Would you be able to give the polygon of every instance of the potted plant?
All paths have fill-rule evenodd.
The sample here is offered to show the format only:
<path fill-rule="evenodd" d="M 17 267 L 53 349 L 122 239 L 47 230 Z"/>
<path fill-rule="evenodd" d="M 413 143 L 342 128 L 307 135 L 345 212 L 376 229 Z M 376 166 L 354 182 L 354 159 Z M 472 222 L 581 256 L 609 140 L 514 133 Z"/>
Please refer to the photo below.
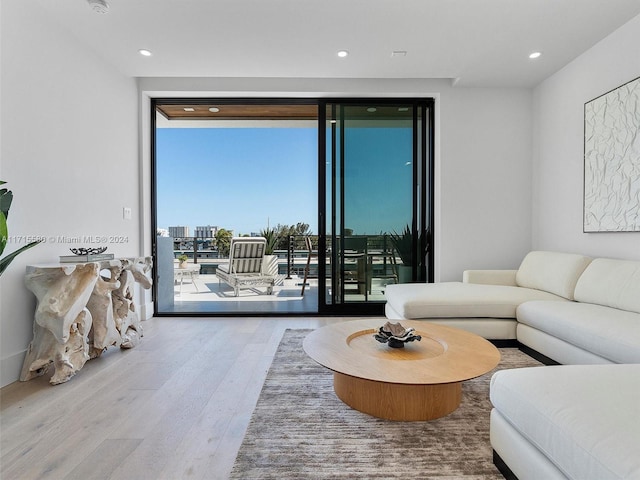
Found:
<path fill-rule="evenodd" d="M 277 256 L 273 254 L 276 245 L 279 239 L 277 229 L 272 227 L 268 227 L 265 229 L 261 230 L 260 235 L 266 239 L 265 255 L 263 260 L 262 273 L 269 275 L 278 275 L 278 260 Z"/>
<path fill-rule="evenodd" d="M 390 238 L 399 257 L 404 265 L 411 266 L 413 257 L 412 252 L 412 235 L 408 224 L 401 233 L 394 232 L 390 234 Z"/>
<path fill-rule="evenodd" d="M 3 187 L 0 191 L 0 254 L 2 254 L 6 246 L 8 239 L 8 235 L 7 220 L 10 208 L 13 198 L 12 192 Z M 27 244 L 10 254 L 0 259 L 0 276 L 12 261 L 22 252 L 38 244 L 42 240 L 37 240 Z M 0 185 L 7 183 L 0 180 Z"/>
<path fill-rule="evenodd" d="M 183 269 L 188 267 L 187 266 L 188 256 L 184 254 L 179 254 L 181 255 L 178 255 L 177 259 L 179 262 L 179 268 Z"/>
<path fill-rule="evenodd" d="M 401 233 L 394 232 L 389 235 L 396 251 L 403 264 L 397 266 L 398 272 L 398 279 L 399 283 L 406 283 L 412 281 L 412 270 L 414 257 L 413 254 L 413 236 L 409 226 L 407 224 Z M 419 233 L 418 241 L 420 245 L 425 241 L 425 254 L 429 251 L 430 243 L 429 230 Z"/>
<path fill-rule="evenodd" d="M 277 244 L 279 238 L 276 228 L 271 227 L 267 227 L 266 229 L 261 230 L 260 235 L 266 239 L 265 255 L 272 255 L 276 244 Z"/>

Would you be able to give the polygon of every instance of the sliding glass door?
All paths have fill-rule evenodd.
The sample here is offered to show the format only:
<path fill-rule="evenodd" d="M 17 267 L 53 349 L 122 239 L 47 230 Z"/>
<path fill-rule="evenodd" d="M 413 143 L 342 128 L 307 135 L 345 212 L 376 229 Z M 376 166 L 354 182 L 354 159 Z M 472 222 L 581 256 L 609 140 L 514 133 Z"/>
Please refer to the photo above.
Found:
<path fill-rule="evenodd" d="M 152 156 L 155 271 L 154 294 L 157 315 L 218 315 L 383 314 L 385 288 L 389 284 L 432 279 L 429 243 L 432 220 L 432 161 L 433 99 L 175 99 L 154 99 Z M 232 237 L 266 237 L 267 243 L 257 276 L 273 278 L 271 290 L 247 283 L 247 288 L 234 289 L 217 271 L 232 263 L 230 242 Z"/>
<path fill-rule="evenodd" d="M 328 102 L 321 106 L 321 155 L 324 164 L 320 170 L 323 213 L 320 218 L 320 247 L 326 258 L 321 263 L 320 311 L 338 313 L 383 313 L 385 287 L 389 284 L 430 280 L 433 274 L 428 255 L 432 216 L 431 128 L 432 124 L 432 100 L 388 100 L 374 99 Z"/>

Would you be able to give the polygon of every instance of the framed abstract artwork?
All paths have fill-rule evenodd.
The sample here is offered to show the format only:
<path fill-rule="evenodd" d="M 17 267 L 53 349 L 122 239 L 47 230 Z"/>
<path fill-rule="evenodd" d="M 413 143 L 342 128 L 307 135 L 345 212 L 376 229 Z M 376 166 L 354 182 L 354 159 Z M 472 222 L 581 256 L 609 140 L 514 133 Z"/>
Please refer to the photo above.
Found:
<path fill-rule="evenodd" d="M 640 231 L 640 76 L 584 104 L 584 203 L 583 232 L 636 232 Z"/>

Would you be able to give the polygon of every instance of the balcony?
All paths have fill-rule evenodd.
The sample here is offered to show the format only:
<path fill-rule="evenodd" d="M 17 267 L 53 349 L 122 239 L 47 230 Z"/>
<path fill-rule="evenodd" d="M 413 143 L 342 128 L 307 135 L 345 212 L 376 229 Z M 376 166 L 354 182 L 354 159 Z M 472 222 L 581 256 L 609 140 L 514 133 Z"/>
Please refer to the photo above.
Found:
<path fill-rule="evenodd" d="M 173 239 L 173 303 L 168 307 L 159 309 L 161 313 L 257 313 L 261 314 L 318 313 L 318 277 L 317 236 L 310 237 L 314 248 L 310 259 L 303 236 L 292 236 L 289 240 L 289 249 L 273 250 L 277 260 L 278 276 L 272 295 L 267 295 L 265 287 L 240 290 L 239 295 L 235 296 L 233 289 L 217 279 L 215 272 L 219 265 L 228 263 L 228 257 L 222 257 L 214 246 L 213 239 L 193 238 Z M 390 283 L 398 283 L 402 262 L 393 248 L 389 235 L 352 237 L 348 239 L 359 239 L 362 247 L 359 251 L 351 248 L 345 240 L 343 266 L 338 282 L 344 282 L 344 302 L 384 302 L 384 288 Z M 328 277 L 326 299 L 331 302 L 331 266 L 334 261 L 329 244 L 326 267 Z M 187 269 L 178 269 L 178 255 L 187 255 Z M 302 289 L 304 273 L 309 262 L 309 272 L 303 296 Z"/>

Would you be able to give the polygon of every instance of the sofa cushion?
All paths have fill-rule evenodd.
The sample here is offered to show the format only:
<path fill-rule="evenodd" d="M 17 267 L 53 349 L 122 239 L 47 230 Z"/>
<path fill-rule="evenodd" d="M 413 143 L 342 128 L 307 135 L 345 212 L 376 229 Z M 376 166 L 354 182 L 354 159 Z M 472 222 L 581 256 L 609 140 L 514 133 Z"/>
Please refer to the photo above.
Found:
<path fill-rule="evenodd" d="M 616 363 L 640 363 L 640 314 L 592 304 L 571 302 L 553 302 L 536 301 L 524 303 L 517 308 L 517 316 L 518 322 L 524 324 Z"/>
<path fill-rule="evenodd" d="M 575 291 L 575 299 L 581 302 L 593 303 L 608 306 L 619 309 L 640 313 L 640 262 L 599 258 L 594 260 L 584 271 L 577 283 Z"/>
<path fill-rule="evenodd" d="M 495 408 L 517 431 L 551 460 L 570 479 L 621 479 L 640 478 L 640 458 L 637 451 L 640 440 L 640 365 L 571 365 L 570 366 L 534 367 L 499 371 L 491 377 L 490 398 Z"/>
<path fill-rule="evenodd" d="M 574 300 L 574 290 L 579 277 L 592 260 L 588 257 L 576 254 L 540 251 L 533 251 L 526 255 L 521 264 L 516 275 L 516 283 L 520 286 L 549 292 L 561 296 L 570 300 Z"/>
<path fill-rule="evenodd" d="M 385 296 L 390 307 L 404 318 L 410 319 L 429 318 L 479 317 L 490 318 L 515 318 L 517 305 L 530 300 L 547 300 L 566 301 L 564 298 L 538 290 L 512 286 L 472 284 L 457 282 L 443 282 L 432 284 L 417 283 L 407 284 L 396 284 L 388 285 L 385 290 Z"/>
<path fill-rule="evenodd" d="M 465 270 L 463 273 L 463 283 L 468 283 L 489 284 L 498 285 L 517 286 L 516 279 L 517 270 Z"/>

